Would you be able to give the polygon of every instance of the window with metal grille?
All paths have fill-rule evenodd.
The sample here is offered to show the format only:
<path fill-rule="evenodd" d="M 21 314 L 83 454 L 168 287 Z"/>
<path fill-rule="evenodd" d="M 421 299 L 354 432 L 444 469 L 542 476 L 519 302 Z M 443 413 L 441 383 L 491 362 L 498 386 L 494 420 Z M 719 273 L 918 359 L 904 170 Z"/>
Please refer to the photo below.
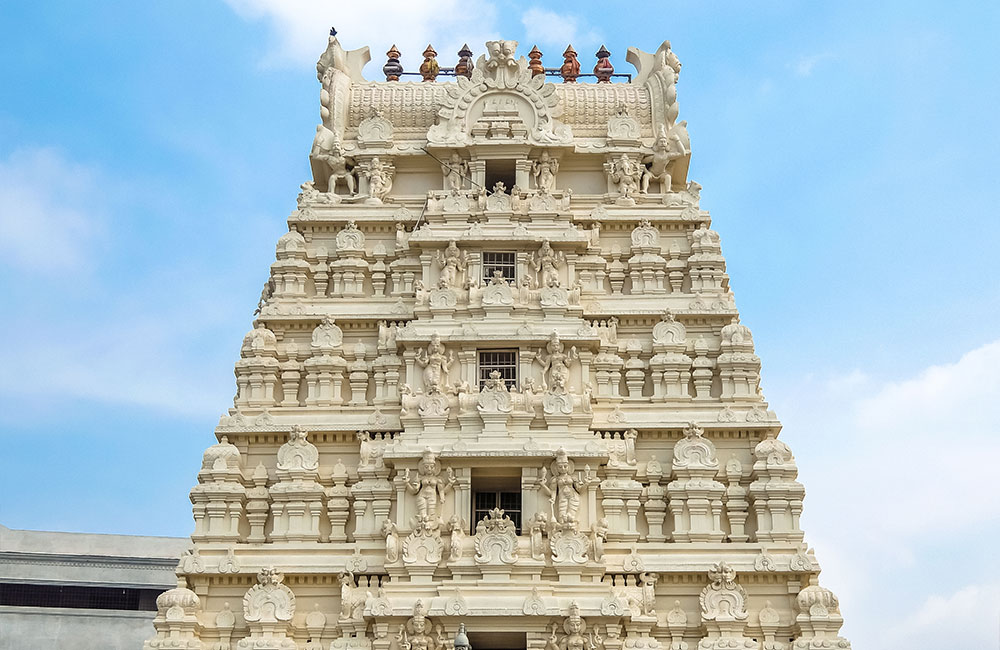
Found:
<path fill-rule="evenodd" d="M 156 598 L 165 590 L 153 588 L 135 588 L 13 583 L 0 583 L 0 605 L 9 606 L 124 610 L 133 611 L 156 611 Z"/>
<path fill-rule="evenodd" d="M 472 530 L 474 534 L 476 525 L 479 521 L 487 517 L 494 508 L 499 508 L 503 510 L 505 515 L 511 519 L 515 526 L 517 534 L 521 534 L 521 492 L 489 491 L 479 491 L 473 493 L 473 519 Z"/>
<path fill-rule="evenodd" d="M 517 350 L 488 350 L 479 352 L 479 385 L 480 391 L 484 388 L 493 371 L 499 372 L 508 389 L 514 389 L 517 385 Z"/>
<path fill-rule="evenodd" d="M 484 251 L 482 254 L 483 283 L 489 283 L 492 279 L 496 270 L 501 271 L 505 280 L 512 282 L 516 280 L 516 257 L 514 252 L 506 252 Z"/>

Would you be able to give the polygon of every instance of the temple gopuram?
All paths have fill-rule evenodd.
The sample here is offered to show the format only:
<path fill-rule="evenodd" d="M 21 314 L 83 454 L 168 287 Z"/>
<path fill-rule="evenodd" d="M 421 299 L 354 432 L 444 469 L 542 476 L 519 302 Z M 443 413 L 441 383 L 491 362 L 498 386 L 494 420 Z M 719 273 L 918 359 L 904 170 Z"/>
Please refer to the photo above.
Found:
<path fill-rule="evenodd" d="M 477 59 L 466 45 L 453 68 L 442 67 L 429 45 L 418 72 L 405 72 L 393 46 L 377 81 L 362 76 L 369 48 L 345 51 L 333 31 L 317 64 L 321 116 L 309 154 L 312 178 L 303 183 L 235 368 L 235 402 L 220 419 L 190 495 L 195 522 L 191 548 L 179 559 L 177 587 L 161 594 L 149 649 L 177 648 L 211 650 L 774 650 L 847 648 L 837 597 L 819 584 L 820 566 L 799 525 L 804 496 L 792 451 L 778 436 L 781 425 L 763 397 L 753 335 L 739 318 L 717 232 L 699 205 L 700 185 L 688 178 L 692 144 L 675 93 L 682 65 L 667 41 L 652 53 L 629 47 L 626 58 L 635 71 L 616 73 L 603 46 L 590 73 L 569 46 L 559 67 L 545 68 L 538 48 L 519 58 L 515 41 L 490 41 Z"/>

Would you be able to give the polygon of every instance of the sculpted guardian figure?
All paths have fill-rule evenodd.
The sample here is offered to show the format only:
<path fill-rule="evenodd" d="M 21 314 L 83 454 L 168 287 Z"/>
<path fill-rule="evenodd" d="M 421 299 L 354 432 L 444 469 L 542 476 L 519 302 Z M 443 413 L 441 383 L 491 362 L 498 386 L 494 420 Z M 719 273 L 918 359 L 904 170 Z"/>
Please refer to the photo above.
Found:
<path fill-rule="evenodd" d="M 391 171 L 382 163 L 378 157 L 374 157 L 363 170 L 363 172 L 369 183 L 369 194 L 371 198 L 382 203 L 391 190 L 393 181 Z"/>
<path fill-rule="evenodd" d="M 459 274 L 465 270 L 467 266 L 467 256 L 464 251 L 460 251 L 455 241 L 451 241 L 443 253 L 439 249 L 435 258 L 435 262 L 441 270 L 439 282 L 439 286 L 444 287 L 459 288 Z"/>
<path fill-rule="evenodd" d="M 558 160 L 551 159 L 547 151 L 543 150 L 538 161 L 534 162 L 532 166 L 532 173 L 535 178 L 536 186 L 542 193 L 549 193 L 555 189 L 555 175 L 558 170 Z"/>
<path fill-rule="evenodd" d="M 456 194 L 464 188 L 465 179 L 468 175 L 468 164 L 461 158 L 457 152 L 453 152 L 448 162 L 442 164 L 442 172 L 445 178 L 447 189 Z"/>
<path fill-rule="evenodd" d="M 646 194 L 651 180 L 656 180 L 660 182 L 664 192 L 669 192 L 672 184 L 671 168 L 675 160 L 682 157 L 688 153 L 685 149 L 683 143 L 677 133 L 672 133 L 668 136 L 665 129 L 661 124 L 659 134 L 653 145 L 653 154 L 646 157 L 643 162 L 649 166 L 644 165 L 642 169 L 640 193 Z"/>
<path fill-rule="evenodd" d="M 535 360 L 542 365 L 542 389 L 558 393 L 564 393 L 569 377 L 569 362 L 578 358 L 576 347 L 572 346 L 567 354 L 564 350 L 564 345 L 560 340 L 557 333 L 553 332 L 546 348 L 546 352 L 538 355 Z"/>
<path fill-rule="evenodd" d="M 446 352 L 444 344 L 440 341 L 440 337 L 437 333 L 433 334 L 426 350 L 418 350 L 415 360 L 417 364 L 423 368 L 424 389 L 429 393 L 440 393 L 449 386 L 449 367 L 454 361 L 454 352 Z"/>
<path fill-rule="evenodd" d="M 322 124 L 318 124 L 310 157 L 313 160 L 325 164 L 327 171 L 327 193 L 336 194 L 337 183 L 341 180 L 346 184 L 349 195 L 354 195 L 356 191 L 356 183 L 354 167 L 354 160 L 344 155 L 343 149 L 336 135 Z"/>
<path fill-rule="evenodd" d="M 558 287 L 560 284 L 558 271 L 558 267 L 563 265 L 565 261 L 565 255 L 561 252 L 556 252 L 551 246 L 549 241 L 545 240 L 542 246 L 533 256 L 531 260 L 532 266 L 541 272 L 541 285 L 545 287 Z"/>
<path fill-rule="evenodd" d="M 554 520 L 561 525 L 576 525 L 581 496 L 579 490 L 584 488 L 583 481 L 573 476 L 571 465 L 565 450 L 560 448 L 557 452 L 555 461 L 552 463 L 553 475 L 549 476 L 547 468 L 543 467 L 541 476 L 539 480 L 539 488 L 549 496 Z"/>
<path fill-rule="evenodd" d="M 435 455 L 431 450 L 426 449 L 418 466 L 418 475 L 416 479 L 411 481 L 409 469 L 404 473 L 404 480 L 410 493 L 416 495 L 417 509 L 418 518 L 422 521 L 439 522 L 438 505 L 444 503 L 446 494 L 455 484 L 457 480 L 452 469 L 448 467 L 447 474 L 447 479 L 440 477 L 441 469 Z"/>

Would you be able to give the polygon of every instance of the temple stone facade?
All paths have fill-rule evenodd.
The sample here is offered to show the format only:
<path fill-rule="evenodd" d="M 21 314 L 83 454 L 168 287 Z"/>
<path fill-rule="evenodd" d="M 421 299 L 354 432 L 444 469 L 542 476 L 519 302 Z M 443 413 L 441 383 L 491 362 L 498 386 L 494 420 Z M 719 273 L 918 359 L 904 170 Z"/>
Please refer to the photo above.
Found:
<path fill-rule="evenodd" d="M 666 42 L 654 53 L 628 50 L 636 73 L 619 83 L 603 47 L 591 83 L 577 83 L 581 65 L 570 47 L 560 70 L 544 69 L 537 49 L 518 59 L 514 41 L 492 41 L 475 63 L 466 47 L 455 70 L 440 68 L 429 46 L 418 81 L 405 81 L 394 47 L 384 68 L 386 82 L 363 78 L 368 48 L 346 52 L 333 34 L 318 63 L 321 119 L 309 157 L 314 176 L 301 189 L 235 370 L 235 405 L 221 418 L 191 494 L 195 523 L 192 546 L 178 564 L 178 587 L 162 594 L 148 648 L 382 650 L 520 650 L 848 649 L 836 596 L 818 584 L 820 567 L 799 526 L 804 494 L 793 456 L 760 390 L 760 363 L 750 331 L 739 319 L 718 237 L 699 201 L 700 186 L 687 178 L 692 145 L 675 94 L 681 64 Z"/>

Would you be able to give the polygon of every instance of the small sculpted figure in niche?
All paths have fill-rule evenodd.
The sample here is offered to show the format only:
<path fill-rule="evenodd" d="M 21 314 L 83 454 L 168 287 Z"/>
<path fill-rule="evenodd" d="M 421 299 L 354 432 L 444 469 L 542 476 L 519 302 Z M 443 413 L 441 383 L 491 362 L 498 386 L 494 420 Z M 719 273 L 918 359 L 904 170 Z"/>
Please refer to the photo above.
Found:
<path fill-rule="evenodd" d="M 547 193 L 552 192 L 555 188 L 555 175 L 558 170 L 558 160 L 550 158 L 547 151 L 543 150 L 538 161 L 534 162 L 532 166 L 532 173 L 535 178 L 536 186 L 542 193 Z"/>
<path fill-rule="evenodd" d="M 418 350 L 415 360 L 423 369 L 424 388 L 426 392 L 432 394 L 443 392 L 449 387 L 449 369 L 454 360 L 454 353 L 446 350 L 445 345 L 441 343 L 439 335 L 435 332 L 432 336 L 427 348 Z"/>
<path fill-rule="evenodd" d="M 532 266 L 541 272 L 541 286 L 553 288 L 560 286 L 558 268 L 564 264 L 565 260 L 565 254 L 561 252 L 556 252 L 551 246 L 549 241 L 545 240 L 542 246 L 533 256 L 531 260 Z"/>
<path fill-rule="evenodd" d="M 658 574 L 653 572 L 645 572 L 640 575 L 642 599 L 641 600 L 641 608 L 643 616 L 655 616 L 655 587 L 658 580 Z"/>
<path fill-rule="evenodd" d="M 448 162 L 442 164 L 442 172 L 445 178 L 448 190 L 456 194 L 464 188 L 465 179 L 469 174 L 468 163 L 463 160 L 457 152 L 453 152 Z"/>
<path fill-rule="evenodd" d="M 580 479 L 573 476 L 571 464 L 565 451 L 561 448 L 557 451 L 555 460 L 552 464 L 553 476 L 549 476 L 547 468 L 543 467 L 539 482 L 539 487 L 545 494 L 549 496 L 554 520 L 561 526 L 575 528 L 578 522 L 577 516 L 581 498 L 579 490 L 584 489 L 584 482 Z"/>
<path fill-rule="evenodd" d="M 391 190 L 392 186 L 392 175 L 389 169 L 382 163 L 378 157 L 374 157 L 363 170 L 365 175 L 369 182 L 369 194 L 371 198 L 376 199 L 381 202 L 385 199 Z"/>
<path fill-rule="evenodd" d="M 641 166 L 624 152 L 619 158 L 611 163 L 609 167 L 609 176 L 611 180 L 617 187 L 620 197 L 624 199 L 630 199 L 639 189 L 641 173 Z"/>
<path fill-rule="evenodd" d="M 446 494 L 456 484 L 457 480 L 452 469 L 447 468 L 447 479 L 440 477 L 441 469 L 435 455 L 431 450 L 426 449 L 418 466 L 418 477 L 411 482 L 409 468 L 405 471 L 404 478 L 408 491 L 416 496 L 417 510 L 418 517 L 421 521 L 431 523 L 440 522 L 438 511 L 438 505 L 444 503 Z"/>
<path fill-rule="evenodd" d="M 454 562 L 461 559 L 462 549 L 462 541 L 464 537 L 465 522 L 457 515 L 453 515 L 449 520 L 448 524 L 450 537 L 449 538 L 449 561 Z"/>
<path fill-rule="evenodd" d="M 408 250 L 408 240 L 409 236 L 403 223 L 396 223 L 395 242 L 395 249 L 396 253 L 404 252 Z"/>
<path fill-rule="evenodd" d="M 652 179 L 661 182 L 664 192 L 670 192 L 672 181 L 672 167 L 675 160 L 682 157 L 687 153 L 681 140 L 677 133 L 672 133 L 668 136 L 664 127 L 661 125 L 659 134 L 653 145 L 653 155 L 645 157 L 642 173 L 640 192 L 644 194 L 648 192 L 649 184 Z"/>
<path fill-rule="evenodd" d="M 542 389 L 558 393 L 564 393 L 569 379 L 569 362 L 579 357 L 575 346 L 570 347 L 569 352 L 565 352 L 564 344 L 560 340 L 557 333 L 553 332 L 547 345 L 545 353 L 540 353 L 536 358 L 536 362 L 542 364 Z"/>
<path fill-rule="evenodd" d="M 456 243 L 453 239 L 444 251 L 445 252 L 437 251 L 435 262 L 441 270 L 440 275 L 439 283 L 441 287 L 456 288 L 460 286 L 459 275 L 467 268 L 467 257 L 466 253 L 458 248 Z"/>
<path fill-rule="evenodd" d="M 594 526 L 591 535 L 590 542 L 594 560 L 599 562 L 603 559 L 604 553 L 604 542 L 606 541 L 608 532 L 610 527 L 606 518 L 601 518 Z"/>
<path fill-rule="evenodd" d="M 530 545 L 532 558 L 536 560 L 540 560 L 544 558 L 544 542 L 543 538 L 549 527 L 549 520 L 547 516 L 544 512 L 536 512 L 530 522 Z"/>
<path fill-rule="evenodd" d="M 387 518 L 383 522 L 381 532 L 385 538 L 386 546 L 386 562 L 397 562 L 399 555 L 399 537 L 396 524 L 391 520 Z"/>

